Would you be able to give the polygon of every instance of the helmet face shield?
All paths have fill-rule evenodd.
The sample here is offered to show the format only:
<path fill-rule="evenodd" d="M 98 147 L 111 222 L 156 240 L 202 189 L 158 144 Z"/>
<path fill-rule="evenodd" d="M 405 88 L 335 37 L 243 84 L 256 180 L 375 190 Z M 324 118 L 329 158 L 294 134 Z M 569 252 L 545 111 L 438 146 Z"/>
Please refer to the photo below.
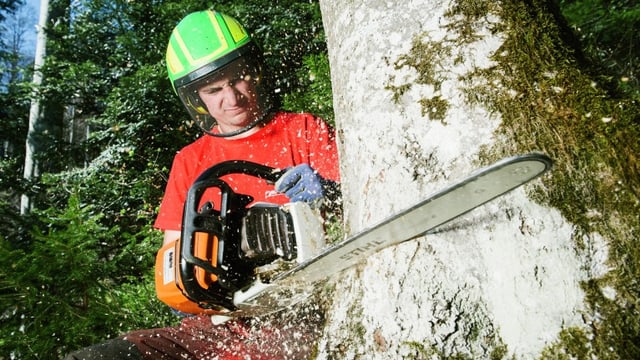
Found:
<path fill-rule="evenodd" d="M 208 134 L 215 136 L 233 136 L 256 126 L 269 111 L 271 106 L 271 102 L 269 94 L 264 88 L 262 81 L 261 67 L 255 63 L 243 58 L 238 58 L 226 66 L 196 80 L 177 88 L 178 95 L 192 118 L 201 129 Z M 218 122 L 213 116 L 202 99 L 199 94 L 199 90 L 211 84 L 223 82 L 224 86 L 236 86 L 240 81 L 249 83 L 251 96 L 250 100 L 255 103 L 253 107 L 255 113 L 252 115 L 253 119 L 247 127 L 241 131 L 230 134 L 219 133 L 216 128 Z"/>

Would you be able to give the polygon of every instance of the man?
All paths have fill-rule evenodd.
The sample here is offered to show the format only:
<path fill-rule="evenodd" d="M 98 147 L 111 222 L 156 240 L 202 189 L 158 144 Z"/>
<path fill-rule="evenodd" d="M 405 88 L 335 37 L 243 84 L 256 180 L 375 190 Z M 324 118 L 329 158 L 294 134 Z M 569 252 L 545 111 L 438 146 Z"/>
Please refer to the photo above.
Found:
<path fill-rule="evenodd" d="M 339 180 L 338 159 L 333 130 L 320 119 L 309 114 L 295 114 L 274 110 L 270 92 L 264 82 L 261 53 L 245 29 L 234 18 L 209 10 L 190 14 L 181 21 L 172 32 L 166 55 L 168 72 L 174 88 L 192 118 L 206 134 L 184 148 L 175 156 L 165 194 L 154 226 L 164 232 L 165 243 L 175 241 L 180 235 L 182 212 L 187 192 L 194 180 L 209 167 L 226 160 L 247 160 L 280 169 L 288 169 L 275 186 L 251 176 L 239 174 L 227 175 L 223 179 L 236 192 L 253 196 L 254 201 L 281 204 L 292 201 L 316 202 L 339 195 L 336 184 Z M 84 349 L 69 355 L 68 359 L 264 359 L 307 358 L 314 345 L 308 335 L 310 329 L 281 329 L 265 328 L 248 320 L 231 320 L 216 326 L 208 315 L 202 314 L 184 318 L 179 327 L 136 331 L 110 341 Z M 308 320 L 308 327 L 317 322 L 317 318 Z"/>

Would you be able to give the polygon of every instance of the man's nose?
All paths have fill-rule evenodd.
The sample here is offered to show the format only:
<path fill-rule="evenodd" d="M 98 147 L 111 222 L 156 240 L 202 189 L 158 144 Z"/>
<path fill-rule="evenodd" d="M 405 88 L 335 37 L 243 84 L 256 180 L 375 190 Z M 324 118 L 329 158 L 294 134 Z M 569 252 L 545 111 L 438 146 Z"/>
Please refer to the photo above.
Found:
<path fill-rule="evenodd" d="M 233 101 L 233 102 L 237 101 L 240 95 L 240 94 L 235 87 L 233 83 L 228 83 L 223 86 L 221 90 L 226 101 Z"/>

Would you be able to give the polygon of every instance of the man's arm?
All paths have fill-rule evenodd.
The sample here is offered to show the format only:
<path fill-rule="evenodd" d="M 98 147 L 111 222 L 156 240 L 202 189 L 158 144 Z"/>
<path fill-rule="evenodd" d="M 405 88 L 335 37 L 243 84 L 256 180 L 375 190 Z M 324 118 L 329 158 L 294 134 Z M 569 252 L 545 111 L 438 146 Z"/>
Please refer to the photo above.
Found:
<path fill-rule="evenodd" d="M 164 238 L 163 245 L 165 245 L 179 238 L 181 234 L 181 232 L 177 230 L 165 230 L 164 233 Z"/>

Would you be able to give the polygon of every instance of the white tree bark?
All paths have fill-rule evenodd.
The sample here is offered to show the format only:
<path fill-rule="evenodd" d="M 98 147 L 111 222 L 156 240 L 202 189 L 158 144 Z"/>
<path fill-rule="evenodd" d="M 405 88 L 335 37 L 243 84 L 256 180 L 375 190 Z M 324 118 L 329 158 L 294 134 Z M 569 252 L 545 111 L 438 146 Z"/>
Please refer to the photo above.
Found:
<path fill-rule="evenodd" d="M 475 359 L 505 353 L 520 358 L 534 358 L 555 339 L 563 327 L 580 326 L 584 298 L 578 282 L 604 270 L 601 264 L 607 257 L 603 246 L 586 255 L 575 249 L 572 240 L 573 228 L 556 210 L 538 205 L 527 197 L 525 189 L 515 191 L 445 226 L 440 232 L 382 251 L 357 269 L 347 272 L 335 281 L 334 299 L 319 350 L 319 358 L 376 358 L 385 359 L 446 357 L 461 353 Z M 436 44 L 450 44 L 460 35 L 446 31 L 444 25 L 453 20 L 446 13 L 453 2 L 441 0 L 384 1 L 380 0 L 326 1 L 321 3 L 331 65 L 335 112 L 340 144 L 346 232 L 353 234 L 407 207 L 486 163 L 481 160 L 481 152 L 509 139 L 495 137 L 494 132 L 501 124 L 500 114 L 491 113 L 487 108 L 466 102 L 464 92 L 470 83 L 459 80 L 471 71 L 491 67 L 491 56 L 500 48 L 504 34 L 490 32 L 491 24 L 502 21 L 495 16 L 487 16 L 474 27 L 477 40 L 450 47 L 436 56 L 432 65 L 440 84 L 430 84 L 417 80 L 418 72 L 412 66 L 396 66 L 411 50 L 413 39 Z M 420 100 L 443 99 L 448 105 L 444 118 L 439 120 Z"/>
<path fill-rule="evenodd" d="M 42 117 L 40 100 L 38 96 L 34 96 L 30 107 L 28 132 L 26 141 L 25 164 L 23 177 L 28 180 L 38 176 L 38 165 L 34 156 L 36 147 L 35 140 L 35 136 L 38 128 L 38 124 Z M 41 67 L 43 66 L 46 52 L 46 34 L 45 29 L 48 18 L 48 0 L 40 0 L 40 15 L 38 24 L 33 78 L 32 83 L 36 89 L 42 84 L 42 78 Z M 31 207 L 31 202 L 29 196 L 24 193 L 21 197 L 21 203 L 20 210 L 23 215 L 29 212 Z"/>

